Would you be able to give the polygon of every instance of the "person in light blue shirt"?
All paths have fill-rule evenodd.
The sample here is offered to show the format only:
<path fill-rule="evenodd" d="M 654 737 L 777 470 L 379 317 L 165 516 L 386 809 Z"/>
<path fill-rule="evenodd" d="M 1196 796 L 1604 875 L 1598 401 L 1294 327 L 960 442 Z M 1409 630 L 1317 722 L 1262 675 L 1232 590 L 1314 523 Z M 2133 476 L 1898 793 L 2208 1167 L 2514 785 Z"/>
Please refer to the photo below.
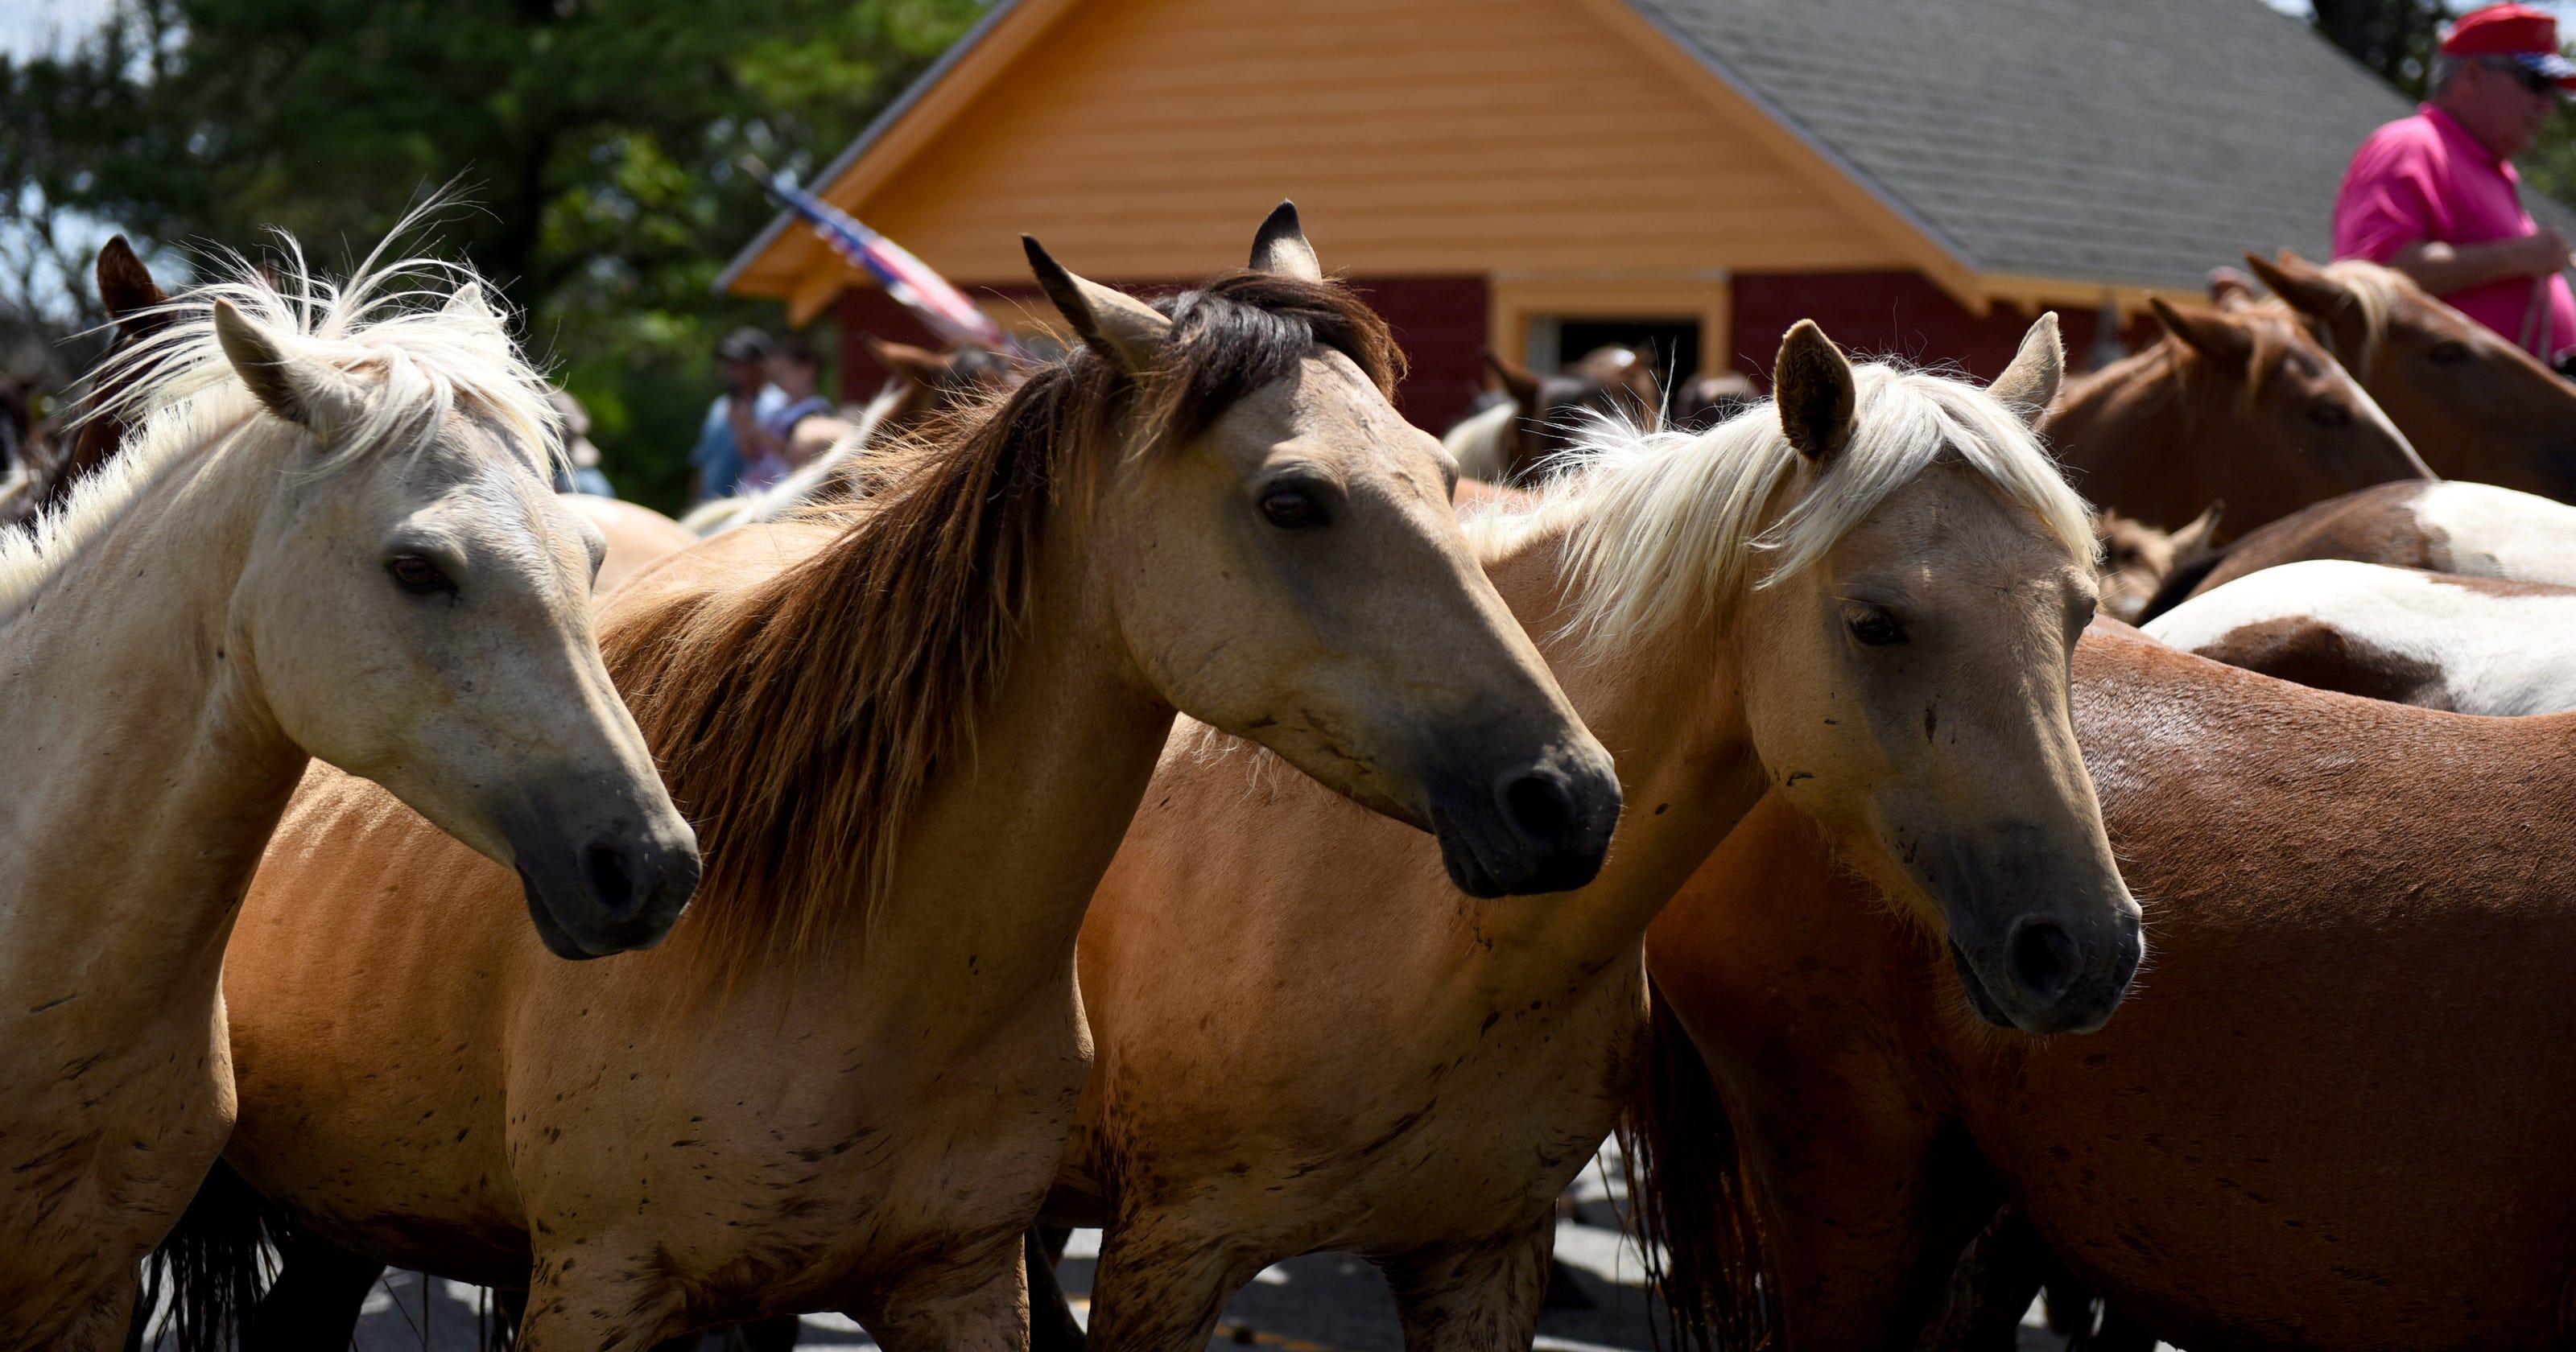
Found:
<path fill-rule="evenodd" d="M 767 381 L 765 363 L 773 347 L 767 333 L 748 327 L 729 333 L 718 345 L 717 356 L 728 390 L 711 404 L 689 461 L 693 468 L 690 497 L 691 504 L 733 495 L 745 469 L 740 429 L 747 430 L 786 407 L 787 395 Z"/>

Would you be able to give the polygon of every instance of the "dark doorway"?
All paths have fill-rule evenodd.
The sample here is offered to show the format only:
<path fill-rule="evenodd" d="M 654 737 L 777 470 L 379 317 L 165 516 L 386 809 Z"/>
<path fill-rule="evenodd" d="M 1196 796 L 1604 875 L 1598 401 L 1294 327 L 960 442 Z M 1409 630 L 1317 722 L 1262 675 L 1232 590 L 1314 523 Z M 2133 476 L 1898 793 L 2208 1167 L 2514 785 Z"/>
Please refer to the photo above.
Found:
<path fill-rule="evenodd" d="M 1689 377 L 1700 372 L 1701 344 L 1699 319 L 1620 319 L 1566 318 L 1559 322 L 1558 366 L 1572 363 L 1597 348 L 1613 344 L 1633 346 L 1650 340 L 1655 346 L 1655 375 L 1668 389 L 1675 379 Z"/>

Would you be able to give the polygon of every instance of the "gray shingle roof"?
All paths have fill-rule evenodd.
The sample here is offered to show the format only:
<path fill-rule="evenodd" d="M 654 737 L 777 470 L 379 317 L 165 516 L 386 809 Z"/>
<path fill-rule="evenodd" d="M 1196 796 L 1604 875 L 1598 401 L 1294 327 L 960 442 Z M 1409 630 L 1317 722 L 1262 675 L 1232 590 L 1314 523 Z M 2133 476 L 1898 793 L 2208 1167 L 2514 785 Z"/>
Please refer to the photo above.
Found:
<path fill-rule="evenodd" d="M 2327 256 L 2334 194 L 2355 147 L 2375 126 L 2411 111 L 2404 98 L 2297 21 L 2255 0 L 1631 0 L 1638 9 L 1979 271 L 2196 288 L 2206 270 L 2249 249 Z M 2530 194 L 2535 214 L 2555 224 L 2565 211 Z"/>

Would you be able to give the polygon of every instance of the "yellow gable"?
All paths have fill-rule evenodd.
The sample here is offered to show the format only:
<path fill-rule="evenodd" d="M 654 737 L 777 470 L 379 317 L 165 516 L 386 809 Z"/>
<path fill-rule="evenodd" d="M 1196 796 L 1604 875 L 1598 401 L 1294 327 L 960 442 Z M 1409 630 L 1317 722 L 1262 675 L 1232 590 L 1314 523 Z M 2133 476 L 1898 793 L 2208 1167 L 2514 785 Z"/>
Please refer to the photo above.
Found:
<path fill-rule="evenodd" d="M 1517 284 L 1699 282 L 1736 270 L 1920 269 L 1965 291 L 1958 265 L 1615 0 L 1020 0 L 823 193 L 961 283 L 1025 282 L 1019 234 L 1033 233 L 1071 267 L 1101 279 L 1175 280 L 1242 263 L 1252 228 L 1282 196 L 1296 199 L 1329 269 L 1359 275 L 1481 275 Z M 800 321 L 826 305 L 849 273 L 804 230 L 788 230 L 742 270 L 735 291 L 789 297 Z"/>

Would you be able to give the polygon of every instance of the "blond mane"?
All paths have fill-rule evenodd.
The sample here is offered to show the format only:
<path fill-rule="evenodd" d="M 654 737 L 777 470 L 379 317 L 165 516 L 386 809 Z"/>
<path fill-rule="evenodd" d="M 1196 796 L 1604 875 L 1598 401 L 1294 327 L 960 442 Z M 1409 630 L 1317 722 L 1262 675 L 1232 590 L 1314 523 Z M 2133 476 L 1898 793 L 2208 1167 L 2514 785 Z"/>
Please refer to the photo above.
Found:
<path fill-rule="evenodd" d="M 1164 455 L 1198 435 L 1242 397 L 1289 374 L 1318 344 L 1344 352 L 1385 392 L 1392 392 L 1401 356 L 1384 324 L 1344 287 L 1244 271 L 1221 277 L 1171 303 L 1173 326 L 1150 376 L 1136 379 L 1083 345 L 1002 399 L 957 410 L 880 452 L 865 502 L 813 508 L 806 518 L 843 524 L 834 542 L 766 580 L 692 593 L 604 626 L 602 652 L 655 752 L 671 794 L 696 829 L 706 870 L 682 927 L 728 989 L 764 962 L 814 960 L 863 935 L 891 895 L 905 831 L 940 771 L 972 753 L 975 722 L 1005 677 L 1026 627 L 1049 523 L 1068 498 L 1085 505 L 1120 458 Z"/>
<path fill-rule="evenodd" d="M 2331 262 L 2322 268 L 2324 274 L 2340 284 L 2363 321 L 2361 350 L 2355 353 L 2334 352 L 2357 382 L 2367 383 L 2393 313 L 2409 301 L 2406 293 L 2413 286 L 2397 271 L 2359 258 Z M 2265 307 L 2279 309 L 2304 323 L 2304 318 L 2276 296 L 2266 298 Z M 2318 341 L 2332 349 L 2331 340 L 2320 332 Z"/>
<path fill-rule="evenodd" d="M 1478 517 L 1470 532 L 1489 557 L 1535 532 L 1561 528 L 1568 536 L 1564 567 L 1574 610 L 1564 632 L 1602 659 L 1638 652 L 1687 625 L 1722 626 L 1743 593 L 1789 578 L 1818 561 L 1871 512 L 1947 453 L 1978 471 L 2031 511 L 2075 558 L 2090 562 L 2097 550 L 2087 508 L 2017 413 L 1972 383 L 1884 363 L 1855 366 L 1855 427 L 1847 447 L 1802 497 L 1775 510 L 1775 500 L 1792 480 L 1800 458 L 1783 433 L 1775 406 L 1766 401 L 1703 433 L 1649 432 L 1603 417 L 1569 454 L 1534 509 Z"/>
<path fill-rule="evenodd" d="M 414 452 L 436 440 L 450 414 L 463 410 L 492 422 L 505 443 L 545 457 L 560 453 L 558 419 L 545 397 L 546 381 L 524 360 L 470 269 L 431 258 L 384 260 L 387 247 L 420 219 L 415 211 L 340 285 L 314 276 L 292 236 L 277 233 L 287 259 L 274 287 L 241 255 L 226 253 L 214 260 L 220 278 L 154 309 L 170 318 L 166 326 L 108 357 L 82 384 L 97 393 L 81 420 L 114 417 L 138 423 L 120 452 L 78 483 L 60 508 L 0 535 L 0 617 L 21 611 L 70 556 L 112 527 L 168 470 L 199 453 L 237 456 L 271 440 L 308 434 L 262 411 L 222 351 L 213 320 L 215 301 L 227 301 L 291 353 L 311 357 L 358 377 L 369 393 L 355 425 L 340 429 L 313 472 L 323 475 L 365 457 Z"/>

